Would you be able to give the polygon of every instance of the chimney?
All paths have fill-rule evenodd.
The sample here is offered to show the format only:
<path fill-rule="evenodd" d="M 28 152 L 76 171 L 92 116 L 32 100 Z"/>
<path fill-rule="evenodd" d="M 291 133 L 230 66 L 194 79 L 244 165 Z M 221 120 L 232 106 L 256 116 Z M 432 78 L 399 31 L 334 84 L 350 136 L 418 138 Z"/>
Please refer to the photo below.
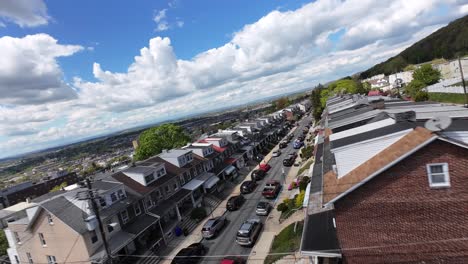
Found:
<path fill-rule="evenodd" d="M 26 203 L 31 203 L 31 201 L 30 197 L 27 197 L 26 199 Z"/>

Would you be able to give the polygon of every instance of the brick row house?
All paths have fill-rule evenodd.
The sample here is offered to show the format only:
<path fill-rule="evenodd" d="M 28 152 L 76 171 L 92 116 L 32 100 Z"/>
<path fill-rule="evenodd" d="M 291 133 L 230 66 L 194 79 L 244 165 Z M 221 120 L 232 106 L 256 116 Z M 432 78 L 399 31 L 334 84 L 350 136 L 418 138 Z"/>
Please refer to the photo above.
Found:
<path fill-rule="evenodd" d="M 468 110 L 461 108 L 452 108 L 450 112 L 445 112 L 446 106 L 429 102 L 424 104 L 396 101 L 383 102 L 377 111 L 370 103 L 359 104 L 354 97 L 332 98 L 332 106 L 341 103 L 342 107 L 331 107 L 333 113 L 325 111 L 317 131 L 315 155 L 309 192 L 309 198 L 300 252 L 311 263 L 465 263 L 468 258 L 468 218 L 466 214 L 468 210 L 468 173 Z M 429 118 L 447 114 L 451 119 L 451 123 L 439 131 L 430 130 L 424 127 Z"/>

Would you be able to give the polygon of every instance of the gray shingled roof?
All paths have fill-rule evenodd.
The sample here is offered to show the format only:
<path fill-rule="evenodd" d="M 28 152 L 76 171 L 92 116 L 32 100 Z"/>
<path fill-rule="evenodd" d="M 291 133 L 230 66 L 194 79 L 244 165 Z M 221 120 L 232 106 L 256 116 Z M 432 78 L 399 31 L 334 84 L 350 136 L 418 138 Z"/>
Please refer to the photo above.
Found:
<path fill-rule="evenodd" d="M 56 217 L 69 226 L 74 230 L 80 234 L 88 232 L 87 228 L 83 219 L 89 216 L 74 204 L 67 200 L 65 197 L 61 196 L 42 203 L 41 206 L 42 207 Z"/>

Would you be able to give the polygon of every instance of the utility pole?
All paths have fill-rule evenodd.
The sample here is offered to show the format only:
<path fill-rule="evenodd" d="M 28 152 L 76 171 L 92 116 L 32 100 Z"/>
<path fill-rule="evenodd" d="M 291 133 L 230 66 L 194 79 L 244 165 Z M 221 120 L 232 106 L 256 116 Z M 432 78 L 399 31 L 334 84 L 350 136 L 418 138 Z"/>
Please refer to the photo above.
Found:
<path fill-rule="evenodd" d="M 96 217 L 100 231 L 101 237 L 107 257 L 108 260 L 110 264 L 112 264 L 112 258 L 110 249 L 108 244 L 103 226 L 103 224 L 101 220 L 99 212 L 99 208 L 96 202 L 96 198 L 94 195 L 89 177 L 85 179 L 88 190 L 88 193 L 90 201 L 91 201 L 92 209 Z"/>
<path fill-rule="evenodd" d="M 468 97 L 466 89 L 465 81 L 464 79 L 463 70 L 461 62 L 460 57 L 458 57 L 459 66 L 461 77 L 461 79 L 464 91 L 464 98 L 465 100 L 464 107 L 468 108 Z"/>

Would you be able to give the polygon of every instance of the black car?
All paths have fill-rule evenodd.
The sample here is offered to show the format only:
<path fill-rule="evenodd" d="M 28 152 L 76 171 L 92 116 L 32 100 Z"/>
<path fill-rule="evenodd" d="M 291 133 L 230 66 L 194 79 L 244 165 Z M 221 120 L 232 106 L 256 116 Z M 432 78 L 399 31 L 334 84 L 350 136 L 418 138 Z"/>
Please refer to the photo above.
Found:
<path fill-rule="evenodd" d="M 199 243 L 194 243 L 187 247 L 180 250 L 176 256 L 174 258 L 171 263 L 174 264 L 185 264 L 198 263 L 202 260 L 204 255 L 206 254 L 207 250 L 203 244 Z"/>
<path fill-rule="evenodd" d="M 242 194 L 247 194 L 252 193 L 256 186 L 256 183 L 253 181 L 244 181 L 241 186 L 240 190 Z"/>
<path fill-rule="evenodd" d="M 238 196 L 233 196 L 229 198 L 226 205 L 226 209 L 229 211 L 234 211 L 240 208 L 245 201 L 245 199 L 243 195 L 236 195 Z"/>
<path fill-rule="evenodd" d="M 279 148 L 282 148 L 280 149 L 285 148 L 286 148 L 288 144 L 287 142 L 283 141 L 281 143 L 280 141 Z"/>
<path fill-rule="evenodd" d="M 283 165 L 289 167 L 293 165 L 294 163 L 295 158 L 290 156 L 289 156 L 283 160 Z"/>
<path fill-rule="evenodd" d="M 297 139 L 302 142 L 304 141 L 304 137 L 303 136 L 299 136 Z"/>
<path fill-rule="evenodd" d="M 252 172 L 251 177 L 252 181 L 258 181 L 264 179 L 266 175 L 266 172 L 263 170 L 256 170 Z"/>

